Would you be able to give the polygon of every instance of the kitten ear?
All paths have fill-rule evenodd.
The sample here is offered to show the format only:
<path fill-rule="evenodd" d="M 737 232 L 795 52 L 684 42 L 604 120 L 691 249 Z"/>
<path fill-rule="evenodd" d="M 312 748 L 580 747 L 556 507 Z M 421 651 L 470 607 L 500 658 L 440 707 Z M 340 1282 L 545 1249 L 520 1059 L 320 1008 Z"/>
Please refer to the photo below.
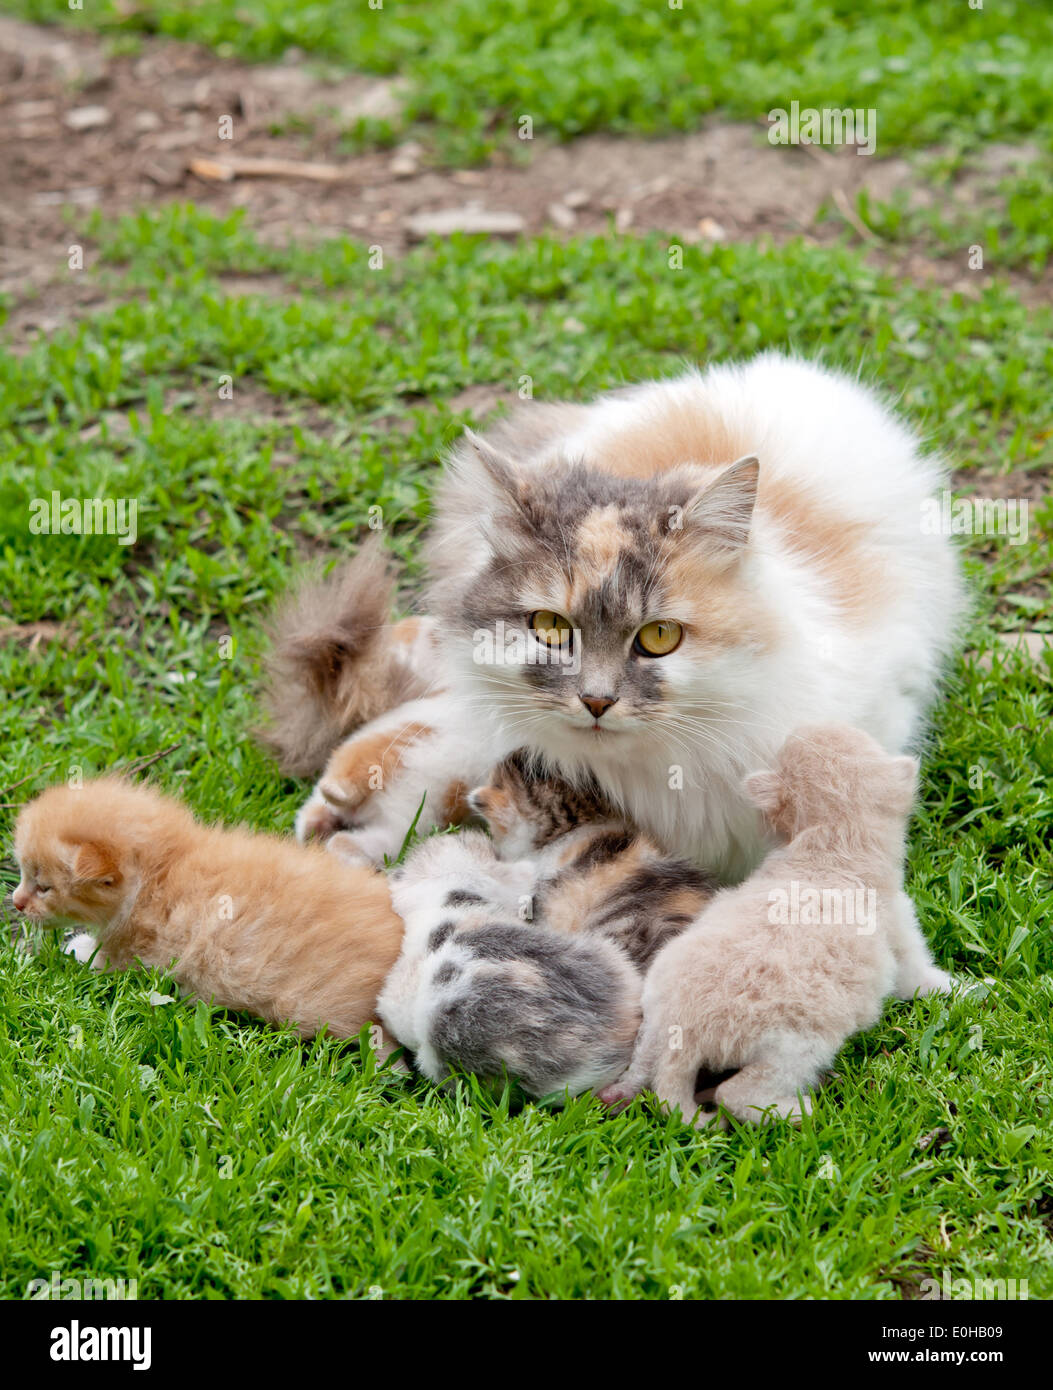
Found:
<path fill-rule="evenodd" d="M 747 796 L 759 809 L 768 814 L 774 813 L 782 803 L 784 790 L 782 781 L 778 774 L 770 771 L 759 771 L 747 776 L 743 785 Z"/>
<path fill-rule="evenodd" d="M 68 860 L 70 870 L 76 882 L 81 884 L 92 883 L 108 885 L 118 882 L 121 877 L 112 853 L 98 843 L 84 842 L 73 848 Z"/>
<path fill-rule="evenodd" d="M 707 537 L 715 538 L 723 548 L 734 551 L 740 550 L 747 543 L 757 492 L 759 473 L 759 459 L 750 454 L 735 461 L 693 498 L 686 508 L 686 516 L 695 528 L 701 529 Z"/>

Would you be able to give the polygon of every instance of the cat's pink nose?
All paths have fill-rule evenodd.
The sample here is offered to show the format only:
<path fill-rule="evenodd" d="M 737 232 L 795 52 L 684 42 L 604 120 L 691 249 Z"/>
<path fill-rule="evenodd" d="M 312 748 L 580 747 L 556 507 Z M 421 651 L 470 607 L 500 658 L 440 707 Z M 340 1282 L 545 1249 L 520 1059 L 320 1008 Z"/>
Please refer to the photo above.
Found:
<path fill-rule="evenodd" d="M 594 718 L 598 720 L 603 714 L 617 702 L 616 697 L 602 696 L 596 696 L 580 694 L 579 698 Z"/>
<path fill-rule="evenodd" d="M 20 885 L 14 891 L 12 899 L 15 909 L 22 911 L 30 899 L 30 893 Z"/>

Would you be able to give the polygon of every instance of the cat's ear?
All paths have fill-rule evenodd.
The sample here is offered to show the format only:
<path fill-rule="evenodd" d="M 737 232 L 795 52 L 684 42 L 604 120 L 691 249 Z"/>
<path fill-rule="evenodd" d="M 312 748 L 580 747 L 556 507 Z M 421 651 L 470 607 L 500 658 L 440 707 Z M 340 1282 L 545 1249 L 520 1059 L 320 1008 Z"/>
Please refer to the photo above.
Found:
<path fill-rule="evenodd" d="M 782 803 L 784 792 L 784 785 L 777 773 L 768 771 L 759 771 L 747 776 L 743 784 L 745 792 L 754 805 L 767 814 L 774 814 Z"/>
<path fill-rule="evenodd" d="M 491 482 L 512 501 L 518 503 L 519 499 L 519 487 L 512 461 L 506 456 L 469 428 L 465 428 L 464 437 Z"/>
<path fill-rule="evenodd" d="M 118 882 L 121 876 L 113 854 L 102 845 L 95 842 L 83 842 L 72 847 L 68 859 L 69 869 L 76 883 L 109 886 Z"/>
<path fill-rule="evenodd" d="M 759 461 L 755 455 L 739 458 L 695 495 L 685 510 L 686 517 L 692 528 L 703 533 L 729 552 L 741 550 L 747 542 L 756 499 L 759 475 Z"/>

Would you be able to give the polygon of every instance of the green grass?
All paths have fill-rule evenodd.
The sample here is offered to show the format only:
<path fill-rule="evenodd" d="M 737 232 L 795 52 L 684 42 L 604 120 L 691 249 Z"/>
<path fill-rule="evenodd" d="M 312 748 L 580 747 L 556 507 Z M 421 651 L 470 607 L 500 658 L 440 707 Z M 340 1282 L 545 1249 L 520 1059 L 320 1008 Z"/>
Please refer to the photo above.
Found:
<path fill-rule="evenodd" d="M 329 0 L 142 0 L 131 7 L 119 0 L 96 0 L 72 13 L 63 0 L 4 0 L 4 8 L 37 21 L 80 21 L 110 31 L 143 30 L 203 42 L 244 58 L 274 60 L 294 45 L 312 56 L 383 74 L 397 71 L 410 81 L 403 114 L 407 122 L 434 126 L 441 151 L 448 157 L 482 157 L 493 148 L 514 145 L 519 116 L 532 117 L 535 137 L 563 139 L 598 129 L 649 133 L 693 129 L 709 111 L 762 121 L 769 110 L 799 100 L 802 106 L 848 106 L 878 110 L 878 152 L 947 140 L 966 146 L 1045 129 L 1053 77 L 1053 13 L 1030 0 L 1002 0 L 975 11 L 963 0 L 885 0 L 880 6 L 862 7 L 848 0 L 802 5 L 779 0 L 724 0 L 718 6 L 687 0 L 677 9 L 664 0 L 510 0 L 496 7 L 471 0 L 389 0 L 380 8 Z"/>
<path fill-rule="evenodd" d="M 37 1276 L 136 1277 L 141 1297 L 891 1297 L 927 1276 L 1028 1278 L 1032 1296 L 1053 1296 L 1050 941 L 1053 663 L 1012 655 L 957 663 L 937 715 L 911 847 L 911 886 L 940 961 L 965 977 L 997 981 L 954 1000 L 888 1005 L 881 1025 L 845 1046 L 833 1082 L 802 1129 L 695 1134 L 637 1104 L 612 1121 L 588 1098 L 556 1111 L 463 1086 L 454 1096 L 375 1072 L 354 1045 L 297 1039 L 207 1007 L 149 999 L 174 992 L 159 975 L 96 976 L 48 942 L 35 958 L 0 946 L 0 1292 L 18 1297 Z M 513 247 L 455 238 L 370 271 L 365 248 L 343 240 L 289 251 L 260 246 L 241 220 L 177 208 L 92 228 L 87 270 L 108 288 L 108 305 L 17 356 L 0 353 L 0 611 L 3 623 L 59 623 L 61 635 L 0 644 L 0 784 L 15 803 L 78 766 L 87 773 L 179 743 L 148 775 L 206 816 L 287 831 L 304 788 L 282 778 L 249 738 L 258 693 L 258 618 L 303 556 L 347 553 L 376 503 L 412 578 L 438 452 L 468 417 L 447 404 L 463 387 L 489 381 L 510 392 L 529 374 L 537 397 L 574 396 L 699 360 L 774 346 L 814 350 L 883 382 L 959 466 L 990 471 L 1049 469 L 1052 313 L 1026 308 L 997 282 L 974 301 L 914 288 L 839 248 L 688 247 L 676 273 L 661 239 L 538 240 Z M 967 556 L 978 594 L 970 646 L 988 648 L 998 630 L 1052 630 L 1053 504 L 1035 508 L 1028 545 L 976 541 Z M 62 494 L 139 498 L 139 540 L 28 536 L 29 498 Z M 220 280 L 225 270 L 281 276 L 282 294 L 227 297 Z M 220 374 L 233 376 L 234 400 L 217 399 Z M 0 866 L 5 891 L 17 878 L 10 856 Z"/>
<path fill-rule="evenodd" d="M 864 191 L 858 195 L 856 207 L 860 220 L 886 244 L 908 246 L 913 252 L 932 257 L 953 257 L 962 269 L 1014 269 L 1040 276 L 1053 253 L 1053 156 L 1048 151 L 1021 152 L 1004 170 L 985 169 L 978 161 L 958 154 L 920 157 L 916 163 L 914 187 L 901 190 L 889 201 L 874 200 Z M 982 263 L 976 264 L 976 247 L 982 251 Z"/>

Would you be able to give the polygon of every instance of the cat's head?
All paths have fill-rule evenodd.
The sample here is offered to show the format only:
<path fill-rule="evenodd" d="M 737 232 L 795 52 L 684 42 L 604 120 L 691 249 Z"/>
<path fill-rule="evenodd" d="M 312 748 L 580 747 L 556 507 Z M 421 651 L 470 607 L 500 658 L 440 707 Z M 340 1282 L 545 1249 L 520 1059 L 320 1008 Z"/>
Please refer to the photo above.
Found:
<path fill-rule="evenodd" d="M 761 809 L 773 830 L 787 840 L 811 826 L 843 827 L 847 838 L 856 827 L 878 823 L 904 826 L 912 808 L 917 787 L 918 763 L 913 757 L 889 755 L 869 734 L 845 724 L 799 728 L 783 745 L 771 770 L 753 773 L 744 781 L 746 795 Z"/>
<path fill-rule="evenodd" d="M 518 750 L 493 769 L 486 785 L 475 788 L 468 796 L 468 804 L 475 813 L 485 820 L 501 856 L 507 859 L 530 854 L 580 825 L 613 819 L 618 814 L 590 779 L 577 786 L 544 771 L 526 750 Z"/>
<path fill-rule="evenodd" d="M 473 676 L 510 731 L 558 758 L 590 757 L 602 745 L 612 758 L 634 735 L 663 733 L 670 750 L 693 741 L 702 714 L 734 715 L 735 692 L 751 652 L 771 641 L 770 622 L 745 565 L 758 478 L 758 461 L 750 456 L 724 467 L 685 464 L 651 478 L 616 476 L 565 458 L 530 468 L 528 482 L 512 460 L 471 434 L 454 462 L 460 487 L 467 483 L 477 500 L 479 539 L 464 534 L 467 578 L 438 598 L 451 639 L 471 646 Z"/>
<path fill-rule="evenodd" d="M 120 912 L 148 856 L 171 842 L 171 830 L 193 823 L 186 809 L 147 788 L 130 785 L 114 777 L 73 785 L 52 786 L 21 809 L 16 825 L 14 847 L 22 875 L 12 897 L 15 908 L 33 921 L 49 923 L 66 920 L 103 927 Z"/>

